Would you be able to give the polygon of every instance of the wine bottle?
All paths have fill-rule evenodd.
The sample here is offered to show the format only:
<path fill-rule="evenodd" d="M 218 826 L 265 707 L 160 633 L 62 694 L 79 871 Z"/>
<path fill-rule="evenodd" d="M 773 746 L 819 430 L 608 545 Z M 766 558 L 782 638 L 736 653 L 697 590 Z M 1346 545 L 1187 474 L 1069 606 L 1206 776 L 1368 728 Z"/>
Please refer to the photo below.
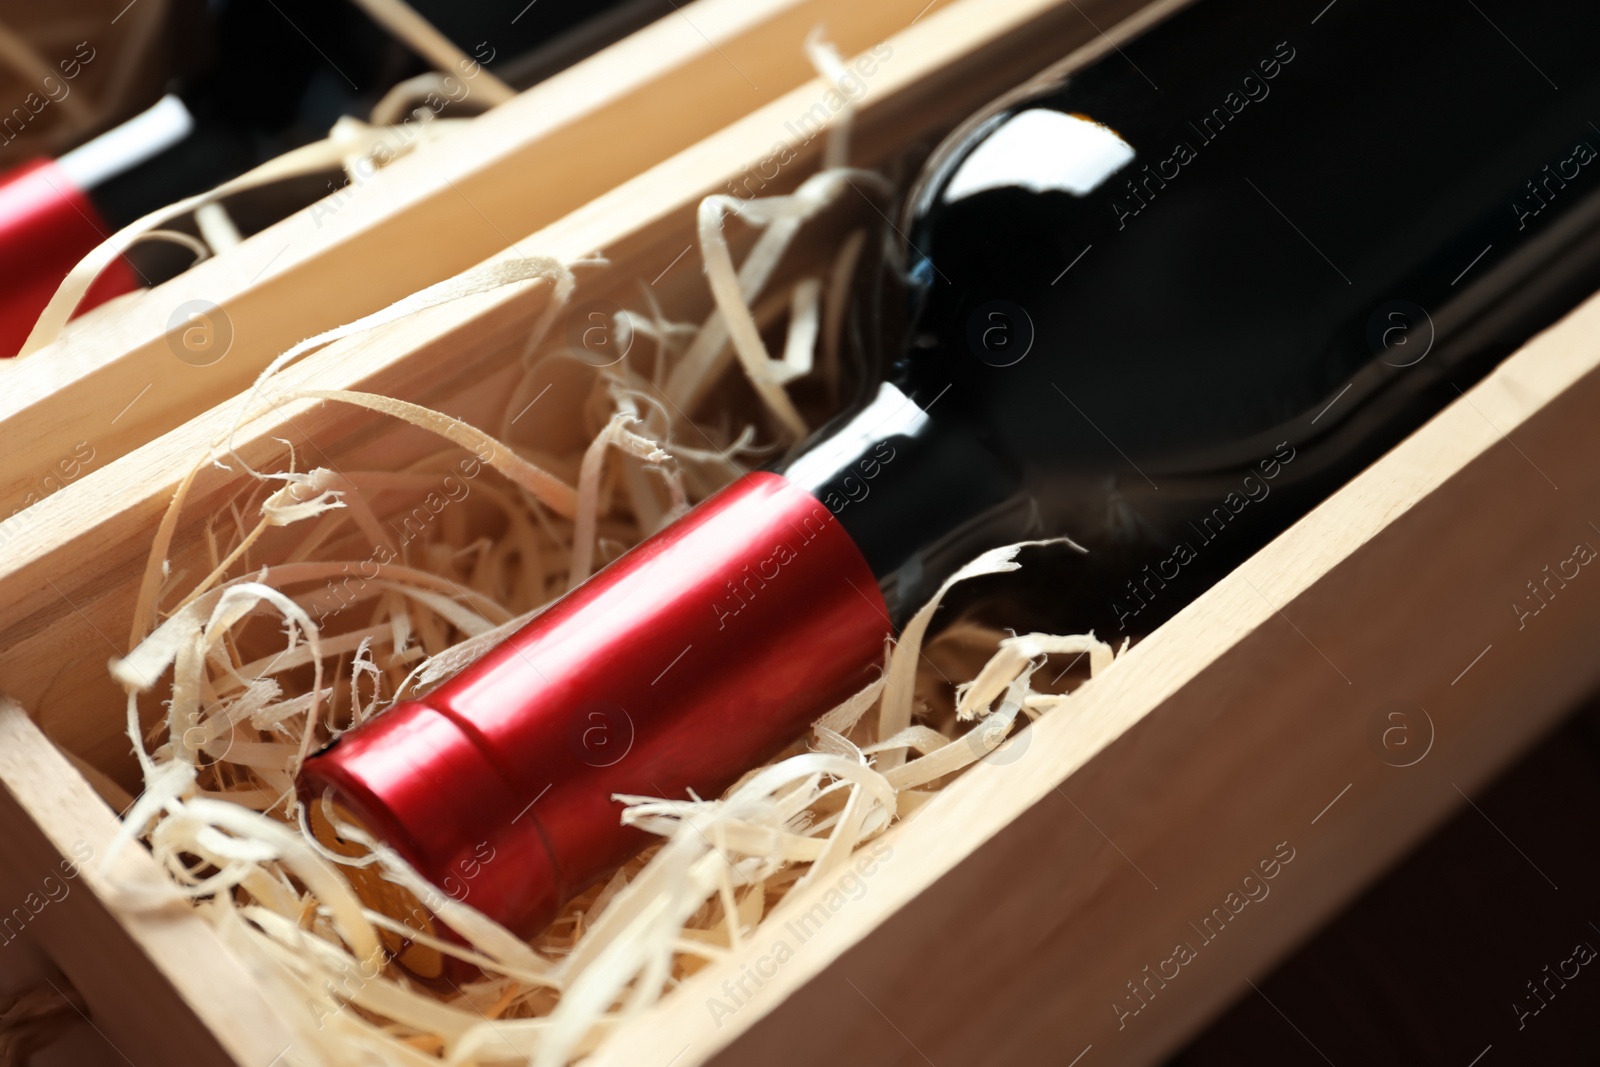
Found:
<path fill-rule="evenodd" d="M 906 201 L 898 282 L 877 291 L 891 309 L 871 332 L 882 370 L 855 406 L 770 468 L 747 475 L 611 564 L 456 678 L 346 734 L 304 766 L 300 795 L 315 810 L 325 795 L 432 878 L 517 930 L 532 931 L 639 847 L 645 835 L 620 826 L 613 793 L 713 796 L 872 676 L 886 640 L 941 580 L 978 551 L 1018 539 L 1067 536 L 1089 550 L 1044 552 L 1027 581 L 996 579 L 1014 600 L 1049 604 L 1052 625 L 1113 636 L 1147 631 L 1281 530 L 1600 283 L 1600 84 L 1590 53 L 1600 10 L 1535 0 L 1495 13 L 1422 0 L 1399 9 L 1368 0 L 1291 6 L 1260 0 L 1202 0 L 1080 70 L 1038 78 L 968 121 L 935 151 Z M 412 952 L 404 962 L 423 973 L 439 959 Z"/>

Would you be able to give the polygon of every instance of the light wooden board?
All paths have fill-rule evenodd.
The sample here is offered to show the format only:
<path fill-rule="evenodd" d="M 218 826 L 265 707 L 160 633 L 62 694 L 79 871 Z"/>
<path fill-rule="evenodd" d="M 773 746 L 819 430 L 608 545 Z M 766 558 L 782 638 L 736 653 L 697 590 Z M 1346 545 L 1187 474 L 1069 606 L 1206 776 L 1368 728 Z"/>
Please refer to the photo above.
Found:
<path fill-rule="evenodd" d="M 358 187 L 333 195 L 157 288 L 133 294 L 86 316 L 52 346 L 15 363 L 0 359 L 0 431 L 8 445 L 0 471 L 0 518 L 62 486 L 61 465 L 97 469 L 244 388 L 266 362 L 298 341 L 354 319 L 473 264 L 814 77 L 800 45 L 819 25 L 848 54 L 864 50 L 914 19 L 928 0 L 699 0 L 478 118 L 435 149 L 399 159 Z M 178 359 L 167 339 L 175 311 L 197 300 L 220 307 L 234 338 L 225 356 L 209 366 L 192 366 Z"/>

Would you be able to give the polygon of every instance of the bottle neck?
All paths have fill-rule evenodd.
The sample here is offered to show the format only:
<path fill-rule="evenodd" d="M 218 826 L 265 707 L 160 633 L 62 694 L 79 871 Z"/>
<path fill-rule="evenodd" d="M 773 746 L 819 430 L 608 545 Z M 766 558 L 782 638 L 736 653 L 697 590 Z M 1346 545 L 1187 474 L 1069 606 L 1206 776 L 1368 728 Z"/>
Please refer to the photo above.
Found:
<path fill-rule="evenodd" d="M 987 448 L 976 431 L 959 418 L 954 403 L 934 415 L 933 410 L 942 393 L 925 398 L 884 382 L 870 401 L 823 430 L 774 469 L 823 504 L 853 540 L 877 578 L 897 627 L 965 559 L 993 543 L 1020 535 L 1021 472 Z"/>

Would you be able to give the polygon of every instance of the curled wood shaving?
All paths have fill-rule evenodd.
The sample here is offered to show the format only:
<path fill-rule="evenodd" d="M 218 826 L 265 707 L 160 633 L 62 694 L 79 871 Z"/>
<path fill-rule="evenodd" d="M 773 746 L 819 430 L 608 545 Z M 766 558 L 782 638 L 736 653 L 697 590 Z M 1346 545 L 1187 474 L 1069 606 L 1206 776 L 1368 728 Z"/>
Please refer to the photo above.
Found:
<path fill-rule="evenodd" d="M 808 432 L 804 421 L 781 386 L 810 368 L 791 361 L 795 353 L 786 352 L 785 360 L 772 360 L 750 307 L 769 280 L 783 252 L 805 223 L 849 189 L 867 188 L 882 195 L 890 191 L 885 180 L 873 172 L 839 169 L 820 172 L 807 180 L 793 195 L 749 200 L 718 194 L 703 199 L 698 212 L 698 230 L 707 276 L 720 318 L 709 321 L 668 383 L 668 394 L 679 393 L 676 402 L 694 404 L 699 394 L 689 383 L 715 370 L 725 341 L 729 341 L 750 383 L 779 426 L 798 439 Z M 725 218 L 731 215 L 765 230 L 743 266 L 736 272 L 724 230 Z"/>
<path fill-rule="evenodd" d="M 166 223 L 235 194 L 289 178 L 312 174 L 341 166 L 355 158 L 367 159 L 376 167 L 435 140 L 459 120 L 436 120 L 420 125 L 421 135 L 407 129 L 401 137 L 397 127 L 370 125 L 346 116 L 336 121 L 327 138 L 290 151 L 204 193 L 188 197 L 150 213 L 111 235 L 72 268 L 40 315 L 18 355 L 25 358 L 56 339 L 96 278 L 136 243 L 157 233 L 209 255 L 210 250 L 186 234 L 160 229 Z"/>
<path fill-rule="evenodd" d="M 422 406 L 378 395 L 347 391 L 302 390 L 291 394 L 290 398 L 307 397 L 341 401 L 392 415 L 446 438 L 477 454 L 485 463 L 500 471 L 561 517 L 571 519 L 578 516 L 578 494 L 574 489 L 469 424 L 440 414 Z M 645 455 L 653 456 L 659 451 L 646 442 Z M 639 439 L 631 434 L 627 441 L 619 440 L 620 445 Z"/>
<path fill-rule="evenodd" d="M 805 42 L 805 51 L 814 68 L 824 77 L 833 82 L 841 98 L 852 105 L 842 108 L 829 129 L 822 165 L 825 171 L 845 167 L 848 162 L 848 149 L 854 114 L 854 95 L 848 82 L 849 71 L 837 49 L 824 38 L 821 26 L 812 29 Z"/>
<path fill-rule="evenodd" d="M 194 216 L 197 227 L 200 231 L 203 242 L 200 246 L 202 258 L 205 251 L 212 250 L 219 253 L 232 249 L 242 242 L 243 237 L 222 203 L 213 202 L 202 205 L 195 210 Z"/>

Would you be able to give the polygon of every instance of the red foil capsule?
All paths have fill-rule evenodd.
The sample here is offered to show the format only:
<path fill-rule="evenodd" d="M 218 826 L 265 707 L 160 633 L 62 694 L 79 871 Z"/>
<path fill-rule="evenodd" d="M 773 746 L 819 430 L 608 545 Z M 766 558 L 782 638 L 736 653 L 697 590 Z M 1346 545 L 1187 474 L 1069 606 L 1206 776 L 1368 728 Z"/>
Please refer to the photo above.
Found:
<path fill-rule="evenodd" d="M 649 834 L 620 825 L 616 793 L 713 797 L 797 736 L 816 714 L 862 687 L 880 662 L 891 624 L 876 579 L 855 543 L 819 500 L 776 473 L 750 473 L 602 570 L 474 664 L 428 695 L 398 704 L 305 762 L 300 796 L 315 809 L 324 793 L 444 890 L 525 935 L 548 925 L 563 903 L 613 871 L 647 842 Z"/>
<path fill-rule="evenodd" d="M 0 355 L 13 356 L 21 349 L 40 314 L 71 269 L 112 232 L 84 191 L 78 188 L 65 170 L 52 160 L 35 160 L 0 175 Z M 100 274 L 78 305 L 79 313 L 138 287 L 138 281 L 126 260 L 119 257 Z"/>

